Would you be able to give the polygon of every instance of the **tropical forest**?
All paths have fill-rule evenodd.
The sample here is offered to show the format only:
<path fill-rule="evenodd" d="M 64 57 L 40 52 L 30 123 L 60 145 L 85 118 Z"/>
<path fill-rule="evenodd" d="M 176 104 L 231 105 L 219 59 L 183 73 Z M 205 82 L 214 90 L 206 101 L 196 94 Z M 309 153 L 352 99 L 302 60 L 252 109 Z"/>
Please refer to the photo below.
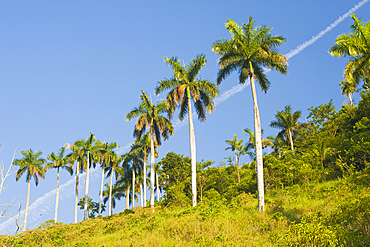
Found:
<path fill-rule="evenodd" d="M 347 101 L 337 108 L 330 98 L 318 105 L 306 105 L 308 115 L 304 116 L 294 104 L 288 104 L 275 112 L 275 116 L 267 122 L 262 120 L 257 97 L 268 92 L 273 83 L 268 72 L 273 71 L 283 78 L 289 70 L 288 58 L 278 50 L 288 40 L 282 35 L 274 35 L 269 25 L 257 25 L 254 18 L 248 16 L 242 24 L 228 18 L 224 27 L 217 27 L 220 33 L 227 32 L 228 38 L 215 39 L 209 46 L 218 59 L 212 62 L 202 53 L 193 55 L 189 62 L 178 56 L 164 57 L 164 62 L 171 71 L 151 85 L 155 96 L 162 99 L 154 100 L 152 95 L 144 90 L 137 93 L 139 104 L 134 103 L 124 117 L 131 125 L 130 133 L 135 139 L 123 153 L 118 142 L 107 142 L 103 137 L 88 131 L 85 139 L 65 140 L 66 144 L 49 154 L 32 147 L 15 153 L 9 169 L 1 165 L 0 196 L 8 180 L 15 180 L 27 190 L 27 197 L 18 199 L 26 202 L 18 209 L 17 202 L 6 202 L 1 209 L 1 222 L 12 219 L 13 224 L 7 234 L 0 235 L 1 246 L 370 246 L 370 22 L 352 13 L 348 32 L 337 36 L 327 51 L 334 60 L 346 60 L 342 81 L 338 81 L 338 89 Z M 234 131 L 243 135 L 233 134 L 222 142 L 224 149 L 212 152 L 222 152 L 225 158 L 221 161 L 209 157 L 200 159 L 196 143 L 196 121 L 208 125 L 207 120 L 216 109 L 215 98 L 221 94 L 219 88 L 229 76 L 251 91 L 243 92 L 254 112 L 245 112 L 243 108 L 237 108 L 238 113 L 253 119 L 253 125 Z M 53 176 L 56 186 L 52 196 L 53 218 L 35 225 L 26 221 L 33 217 L 30 209 L 30 194 L 42 187 L 44 178 Z M 175 136 L 177 122 L 184 123 L 189 133 L 185 142 L 189 148 L 182 153 L 171 151 L 159 157 L 161 147 Z M 63 224 L 58 213 L 66 208 L 62 199 L 66 192 L 59 179 L 68 176 L 73 190 L 68 192 L 73 197 L 74 207 L 67 210 L 73 222 Z M 205 65 L 217 67 L 216 81 L 212 81 L 201 77 Z M 275 130 L 276 135 L 266 136 L 261 126 Z M 89 188 L 92 183 L 99 185 L 99 190 Z M 10 208 L 15 208 L 18 213 L 11 213 Z"/>

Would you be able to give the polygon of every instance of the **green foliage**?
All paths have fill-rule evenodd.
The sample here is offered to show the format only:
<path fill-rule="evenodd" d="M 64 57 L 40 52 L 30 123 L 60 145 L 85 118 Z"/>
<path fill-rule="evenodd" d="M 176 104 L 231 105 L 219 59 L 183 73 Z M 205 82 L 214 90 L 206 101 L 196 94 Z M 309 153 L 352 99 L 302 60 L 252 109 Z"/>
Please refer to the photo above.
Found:
<path fill-rule="evenodd" d="M 97 213 L 98 215 L 99 213 L 99 203 L 97 202 L 93 202 L 91 198 L 89 197 L 88 196 L 87 205 L 87 212 L 89 216 L 89 218 L 95 218 Z M 85 201 L 84 198 L 80 198 L 78 204 L 80 207 L 80 209 L 84 209 L 84 205 Z M 104 212 L 106 207 L 105 205 L 101 205 L 101 212 Z"/>

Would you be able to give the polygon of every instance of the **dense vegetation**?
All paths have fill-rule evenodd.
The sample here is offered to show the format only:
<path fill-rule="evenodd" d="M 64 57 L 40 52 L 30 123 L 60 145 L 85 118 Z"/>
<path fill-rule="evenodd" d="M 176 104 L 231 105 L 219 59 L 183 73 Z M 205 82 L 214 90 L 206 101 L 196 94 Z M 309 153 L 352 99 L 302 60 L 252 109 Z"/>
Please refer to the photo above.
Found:
<path fill-rule="evenodd" d="M 218 164 L 211 160 L 195 161 L 195 145 L 191 147 L 191 158 L 171 152 L 155 164 L 155 158 L 162 139 L 167 140 L 173 133 L 171 119 L 173 112 L 179 107 L 181 120 L 189 114 L 190 143 L 194 142 L 191 103 L 193 103 L 199 120 L 206 121 L 206 113 L 214 110 L 213 99 L 218 93 L 217 87 L 209 81 L 197 80 L 198 73 L 206 63 L 205 56 L 199 55 L 186 66 L 180 65 L 177 58 L 165 59 L 174 71 L 173 79 L 161 81 L 156 89 L 157 93 L 170 90 L 165 101 L 153 104 L 143 91 L 141 104 L 126 115 L 129 120 L 136 118 L 134 135 L 137 139 L 126 154 L 120 156 L 114 151 L 119 145 L 99 142 L 92 133 L 86 140 L 79 140 L 68 147 L 71 152 L 65 155 L 66 147 L 48 156 L 49 163 L 41 157 L 42 152 L 22 151 L 23 158 L 13 161 L 19 168 L 16 179 L 25 174 L 29 189 L 31 178 L 35 178 L 36 186 L 44 176 L 46 168 L 57 168 L 59 182 L 59 168 L 65 168 L 72 174 L 75 165 L 76 185 L 75 217 L 78 205 L 85 211 L 84 222 L 69 225 L 57 222 L 58 192 L 56 199 L 55 219 L 44 223 L 37 229 L 26 231 L 26 219 L 23 226 L 23 232 L 14 236 L 1 236 L 2 245 L 33 246 L 39 245 L 52 246 L 113 246 L 161 245 L 238 246 L 366 246 L 370 245 L 370 130 L 369 49 L 370 33 L 370 23 L 364 23 L 353 16 L 355 23 L 349 36 L 339 37 L 330 51 L 334 56 L 352 56 L 349 67 L 345 71 L 342 92 L 350 97 L 350 104 L 345 104 L 339 109 L 335 108 L 332 101 L 309 109 L 306 122 L 299 122 L 301 111 L 294 111 L 290 105 L 277 112 L 269 126 L 281 129 L 277 136 L 262 139 L 263 132 L 260 128 L 258 108 L 255 101 L 255 132 L 245 128 L 248 141 L 239 140 L 236 134 L 232 140 L 226 140 L 225 148 L 234 154 Z M 215 41 L 212 49 L 221 56 L 218 84 L 233 71 L 240 69 L 240 84 L 250 79 L 254 92 L 254 77 L 266 92 L 270 83 L 263 72 L 262 65 L 286 74 L 286 60 L 274 48 L 286 40 L 280 36 L 270 36 L 268 27 L 255 28 L 251 17 L 249 23 L 239 27 L 235 22 L 228 20 L 226 26 L 231 36 L 230 40 Z M 88 198 L 89 168 L 99 164 L 102 169 L 101 195 L 99 204 Z M 87 172 L 84 199 L 78 197 L 79 175 L 83 171 Z M 126 198 L 126 211 L 111 215 L 117 199 Z M 150 208 L 146 207 L 146 199 L 147 177 L 150 177 Z M 354 105 L 351 95 L 356 91 L 361 93 L 358 105 Z M 253 162 L 242 164 L 241 158 L 246 155 L 252 157 Z M 150 174 L 146 173 L 147 156 L 151 154 Z M 103 176 L 110 177 L 110 184 L 103 189 Z M 108 217 L 100 216 L 105 209 L 104 204 L 108 203 Z M 142 207 L 134 207 L 134 202 L 140 200 Z M 245 52 L 246 48 L 257 49 L 251 53 Z M 360 82 L 364 83 L 361 90 L 358 86 Z M 25 219 L 29 202 L 27 198 Z M 165 191 L 162 199 L 159 191 Z M 113 176 L 118 179 L 112 184 Z"/>

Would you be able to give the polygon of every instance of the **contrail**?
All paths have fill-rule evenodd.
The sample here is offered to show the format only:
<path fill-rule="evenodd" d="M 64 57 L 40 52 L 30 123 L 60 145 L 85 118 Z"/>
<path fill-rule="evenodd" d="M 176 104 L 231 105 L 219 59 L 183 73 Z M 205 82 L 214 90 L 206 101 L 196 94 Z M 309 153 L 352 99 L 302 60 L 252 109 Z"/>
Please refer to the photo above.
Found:
<path fill-rule="evenodd" d="M 340 23 L 347 18 L 354 12 L 357 10 L 370 0 L 363 0 L 356 5 L 348 11 L 348 12 L 341 16 L 335 21 L 331 24 L 325 29 L 317 34 L 317 35 L 312 37 L 311 39 L 296 47 L 296 48 L 285 55 L 286 58 L 289 59 L 298 54 L 306 48 L 314 43 L 323 36 L 334 28 Z M 249 81 L 248 83 L 246 83 L 235 86 L 221 95 L 215 98 L 214 103 L 215 101 L 215 105 L 219 104 L 228 99 L 228 98 L 241 91 L 247 86 L 249 85 Z"/>

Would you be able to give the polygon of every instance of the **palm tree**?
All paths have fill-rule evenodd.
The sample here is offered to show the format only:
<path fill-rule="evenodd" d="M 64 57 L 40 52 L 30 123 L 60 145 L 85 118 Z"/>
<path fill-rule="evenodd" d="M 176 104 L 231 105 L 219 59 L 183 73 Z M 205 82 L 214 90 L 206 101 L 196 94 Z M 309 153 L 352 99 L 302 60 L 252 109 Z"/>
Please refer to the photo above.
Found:
<path fill-rule="evenodd" d="M 238 166 L 239 164 L 239 160 L 241 155 L 244 155 L 245 151 L 245 148 L 243 144 L 242 146 L 243 141 L 242 139 L 238 141 L 237 135 L 235 134 L 233 140 L 226 140 L 225 142 L 229 144 L 230 146 L 225 148 L 225 150 L 231 149 L 231 150 L 235 152 L 236 165 L 237 169 L 238 181 L 240 184 L 240 178 Z"/>
<path fill-rule="evenodd" d="M 304 126 L 304 125 L 298 122 L 298 121 L 301 116 L 301 111 L 296 111 L 292 114 L 292 109 L 290 105 L 287 105 L 283 111 L 278 111 L 275 115 L 276 120 L 272 121 L 271 120 L 270 126 L 276 128 L 280 128 L 281 130 L 278 134 L 279 138 L 280 137 L 286 136 L 285 137 L 289 144 L 290 142 L 291 150 L 294 152 L 293 138 L 292 135 L 296 136 L 297 134 L 297 130 L 302 127 Z"/>
<path fill-rule="evenodd" d="M 132 165 L 130 167 L 132 171 L 132 195 L 135 195 L 135 187 L 140 187 L 140 182 L 139 184 L 136 180 L 136 174 L 140 174 L 142 172 L 143 168 L 143 159 L 140 155 L 140 153 L 139 151 L 135 151 L 137 152 L 131 150 L 130 152 L 124 155 L 124 160 L 123 164 L 127 167 L 128 167 L 130 163 Z"/>
<path fill-rule="evenodd" d="M 23 231 L 25 231 L 26 227 L 26 223 L 28 215 L 29 202 L 30 194 L 30 182 L 32 177 L 34 178 L 36 186 L 38 185 L 39 181 L 39 177 L 44 178 L 44 171 L 43 164 L 47 163 L 46 162 L 45 159 L 41 158 L 42 152 L 38 151 L 35 152 L 31 149 L 30 149 L 26 151 L 20 151 L 24 158 L 14 160 L 13 165 L 16 165 L 20 167 L 16 175 L 16 181 L 18 181 L 21 175 L 22 176 L 25 172 L 26 174 L 26 182 L 28 183 L 27 196 L 25 212 L 23 226 Z"/>
<path fill-rule="evenodd" d="M 256 156 L 255 133 L 250 130 L 250 129 L 247 128 L 243 130 L 243 133 L 245 133 L 249 135 L 249 137 L 248 141 L 245 146 L 245 152 L 250 155 L 250 156 L 253 160 Z M 267 147 L 272 146 L 274 145 L 273 141 L 273 137 L 270 137 L 270 136 L 266 138 L 261 140 L 262 148 L 263 149 Z M 261 134 L 263 134 L 263 128 L 261 131 Z"/>
<path fill-rule="evenodd" d="M 345 81 L 341 82 L 342 88 L 342 93 L 349 96 L 352 105 L 351 96 L 357 87 L 361 79 L 364 81 L 363 88 L 369 88 L 370 80 L 370 21 L 365 23 L 360 19 L 358 19 L 353 13 L 351 16 L 355 23 L 351 27 L 352 31 L 348 34 L 342 34 L 338 36 L 336 40 L 336 44 L 332 46 L 328 52 L 335 57 L 348 57 L 350 58 L 345 68 L 344 73 L 344 77 Z"/>
<path fill-rule="evenodd" d="M 67 156 L 71 165 L 71 167 L 76 160 L 76 168 L 75 172 L 76 176 L 76 180 L 75 199 L 75 208 L 74 219 L 74 223 L 77 223 L 77 215 L 79 199 L 78 195 L 79 187 L 79 173 L 82 173 L 84 165 L 86 162 L 86 160 L 84 156 L 84 151 L 81 146 L 76 145 L 76 141 L 73 146 L 68 144 L 67 146 L 71 149 L 72 153 L 68 154 Z"/>
<path fill-rule="evenodd" d="M 102 202 L 103 192 L 102 194 L 103 190 L 104 177 L 105 169 L 106 165 L 110 163 L 113 153 L 114 155 L 113 149 L 119 148 L 119 145 L 113 142 L 114 143 L 102 143 L 99 141 L 97 141 L 96 146 L 99 147 L 99 160 L 101 164 L 102 171 L 101 182 L 100 196 L 99 205 L 99 215 L 101 215 Z"/>
<path fill-rule="evenodd" d="M 64 156 L 65 151 L 66 147 L 62 147 L 59 152 L 56 156 L 53 152 L 46 158 L 51 161 L 51 163 L 47 163 L 45 167 L 45 171 L 52 168 L 56 168 L 57 170 L 57 187 L 56 192 L 55 211 L 54 222 L 57 222 L 57 217 L 59 198 L 59 174 L 60 168 L 63 168 L 67 170 L 71 175 L 73 174 L 73 170 L 71 166 L 66 165 L 70 162 L 69 161 L 68 157 Z"/>
<path fill-rule="evenodd" d="M 113 151 L 111 151 L 110 160 L 110 161 L 105 168 L 105 170 L 107 173 L 107 178 L 109 175 L 110 179 L 109 190 L 108 216 L 111 216 L 112 212 L 111 210 L 112 208 L 111 204 L 112 202 L 112 185 L 113 175 L 115 175 L 117 181 L 118 175 L 117 169 L 119 165 L 123 160 L 123 156 L 119 156 Z"/>
<path fill-rule="evenodd" d="M 134 133 L 134 137 L 141 137 L 148 127 L 150 133 L 151 141 L 151 166 L 152 176 L 150 177 L 151 185 L 151 199 L 150 201 L 151 207 L 154 207 L 154 169 L 155 159 L 154 142 L 161 146 L 161 136 L 166 141 L 170 135 L 173 135 L 173 126 L 171 122 L 166 117 L 159 115 L 168 111 L 165 101 L 161 101 L 156 105 L 151 102 L 146 94 L 142 90 L 142 94 L 140 97 L 142 101 L 139 106 L 130 111 L 126 116 L 126 120 L 131 120 L 137 116 Z"/>
<path fill-rule="evenodd" d="M 220 69 L 217 76 L 217 85 L 224 79 L 234 71 L 239 71 L 239 83 L 244 84 L 249 78 L 251 87 L 254 109 L 254 122 L 256 149 L 257 178 L 258 188 L 258 206 L 259 212 L 264 211 L 264 194 L 263 171 L 261 127 L 254 79 L 257 80 L 262 90 L 266 93 L 270 85 L 270 83 L 265 74 L 264 67 L 275 70 L 283 74 L 287 74 L 287 60 L 283 55 L 279 54 L 275 48 L 285 42 L 285 38 L 281 36 L 272 36 L 270 33 L 271 28 L 264 26 L 255 27 L 251 16 L 248 24 L 244 24 L 240 27 L 237 23 L 231 20 L 227 20 L 225 28 L 230 32 L 231 40 L 217 40 L 212 45 L 212 51 L 220 55 L 219 63 Z"/>
<path fill-rule="evenodd" d="M 85 197 L 84 212 L 84 220 L 88 220 L 88 208 L 87 210 L 88 204 L 88 199 L 89 179 L 89 169 L 93 162 L 94 158 L 97 154 L 97 150 L 98 150 L 96 146 L 94 146 L 96 140 L 94 134 L 90 133 L 90 134 L 89 138 L 85 141 L 86 140 L 80 140 L 76 141 L 75 145 L 80 148 L 81 148 L 86 158 L 86 168 L 85 166 L 86 173 L 85 188 L 85 192 L 84 199 Z"/>
<path fill-rule="evenodd" d="M 110 186 L 107 182 L 104 186 L 105 188 L 102 192 L 102 193 L 104 197 L 103 201 L 104 205 L 109 201 L 109 193 L 111 197 L 111 215 L 113 215 L 113 210 L 116 206 L 116 199 L 119 200 L 120 200 L 123 195 L 122 192 L 123 192 L 120 186 L 117 184 L 114 185 L 112 191 L 110 191 Z"/>
<path fill-rule="evenodd" d="M 173 78 L 161 80 L 156 87 L 155 92 L 157 95 L 166 90 L 170 90 L 167 96 L 167 100 L 171 108 L 171 114 L 175 107 L 175 106 L 180 105 L 179 119 L 182 121 L 188 113 L 191 162 L 192 170 L 192 202 L 193 206 L 197 206 L 196 173 L 196 149 L 195 138 L 192 114 L 191 103 L 193 101 L 198 118 L 202 122 L 206 120 L 206 112 L 211 113 L 215 108 L 213 100 L 219 93 L 218 89 L 215 84 L 207 80 L 198 79 L 197 77 L 201 69 L 205 66 L 207 61 L 205 55 L 197 55 L 187 66 L 181 65 L 179 59 L 176 57 L 169 58 L 165 57 L 165 62 L 170 66 L 173 71 Z"/>

